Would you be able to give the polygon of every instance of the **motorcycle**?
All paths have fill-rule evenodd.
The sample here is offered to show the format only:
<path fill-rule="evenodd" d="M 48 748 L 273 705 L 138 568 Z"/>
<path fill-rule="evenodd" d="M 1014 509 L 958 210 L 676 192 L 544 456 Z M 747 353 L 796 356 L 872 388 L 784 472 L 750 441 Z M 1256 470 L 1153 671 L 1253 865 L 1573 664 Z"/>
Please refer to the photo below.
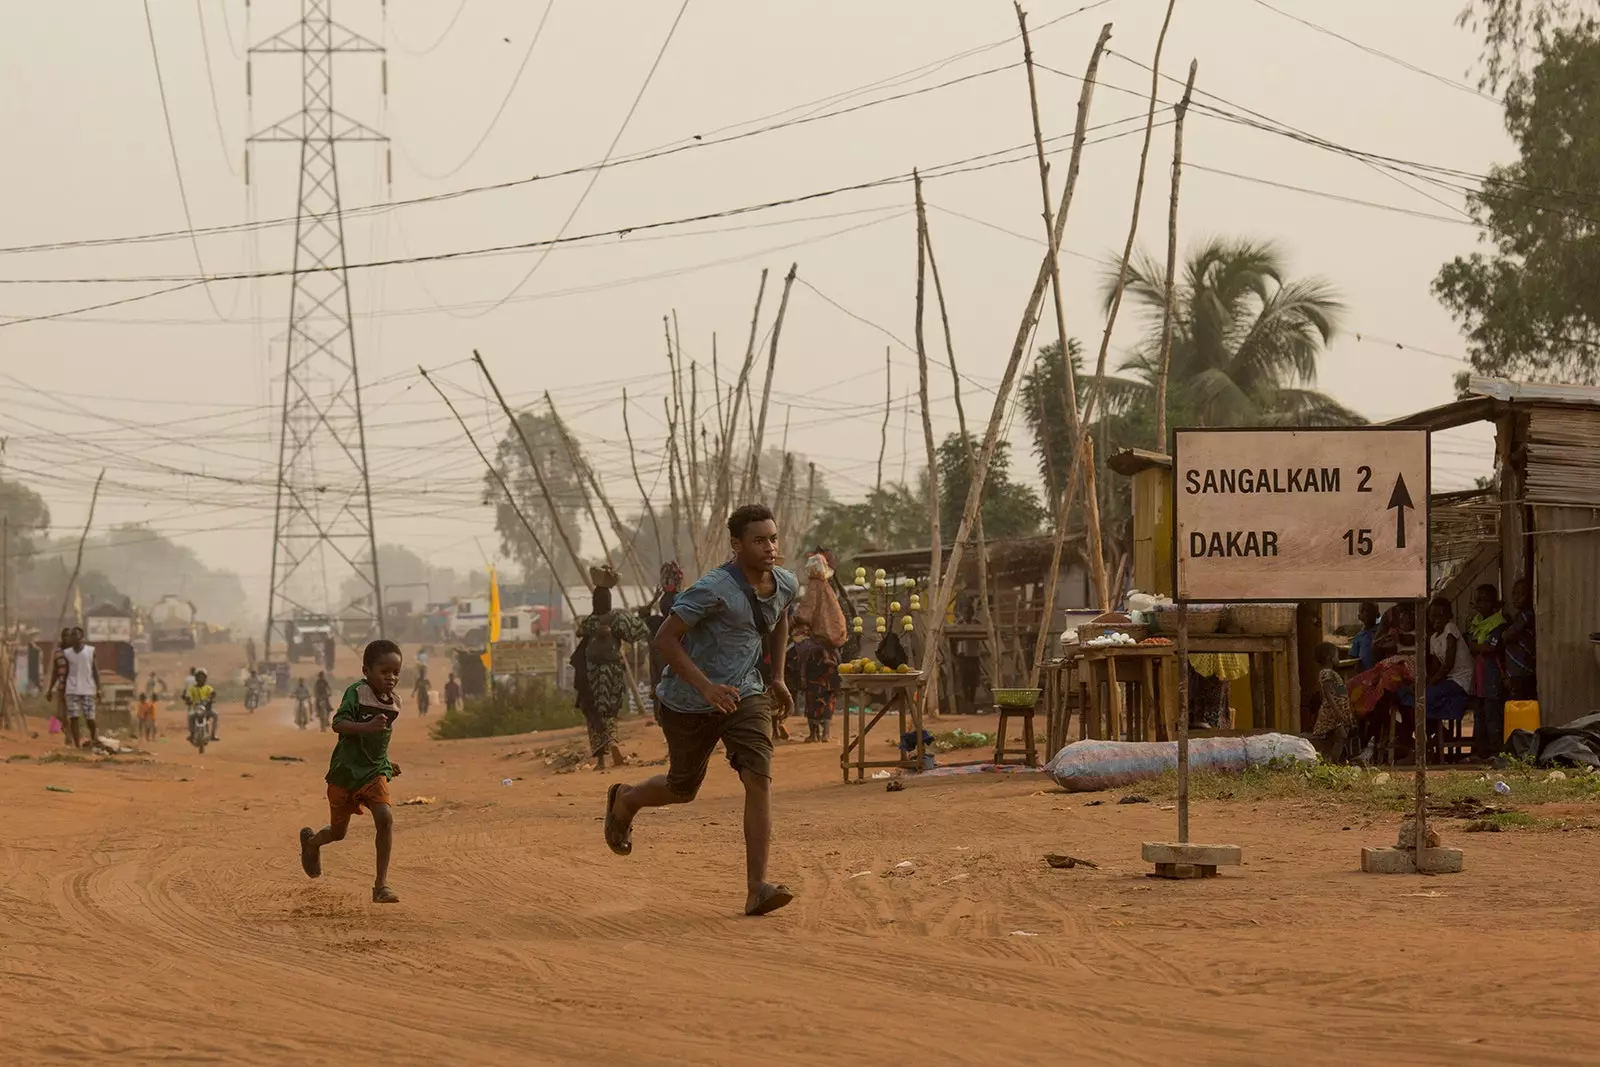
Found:
<path fill-rule="evenodd" d="M 201 702 L 190 706 L 188 713 L 188 740 L 203 755 L 210 738 L 209 718 L 212 713 L 210 702 Z"/>
<path fill-rule="evenodd" d="M 256 681 L 246 682 L 244 700 L 245 707 L 251 714 L 265 703 L 260 683 Z"/>
<path fill-rule="evenodd" d="M 309 700 L 304 697 L 297 697 L 294 720 L 297 727 L 302 730 L 306 729 L 309 723 Z"/>
<path fill-rule="evenodd" d="M 329 703 L 325 701 L 318 701 L 317 714 L 321 731 L 326 732 L 330 727 L 330 721 L 332 709 Z"/>

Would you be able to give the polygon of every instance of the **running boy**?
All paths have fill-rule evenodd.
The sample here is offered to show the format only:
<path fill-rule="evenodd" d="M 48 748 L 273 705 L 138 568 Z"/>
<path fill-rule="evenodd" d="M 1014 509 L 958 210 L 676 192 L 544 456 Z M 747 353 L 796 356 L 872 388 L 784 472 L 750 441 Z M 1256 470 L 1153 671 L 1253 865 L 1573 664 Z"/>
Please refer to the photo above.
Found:
<path fill-rule="evenodd" d="M 373 903 L 396 903 L 400 899 L 386 884 L 392 844 L 392 817 L 387 782 L 401 772 L 387 757 L 393 722 L 399 717 L 400 703 L 395 693 L 402 666 L 402 652 L 394 642 L 382 639 L 368 643 L 363 654 L 363 680 L 347 687 L 331 726 L 338 736 L 326 778 L 331 823 L 318 832 L 306 827 L 300 831 L 302 866 L 309 878 L 321 875 L 320 850 L 325 844 L 345 838 L 351 816 L 370 808 L 376 831 L 376 875 L 372 896 Z"/>
<path fill-rule="evenodd" d="M 794 897 L 788 888 L 765 881 L 771 830 L 770 805 L 773 719 L 793 706 L 783 678 L 788 641 L 788 614 L 799 588 L 794 574 L 777 567 L 778 535 L 772 511 L 758 504 L 738 508 L 727 521 L 734 559 L 713 570 L 679 594 L 653 642 L 667 664 L 658 689 L 658 719 L 670 753 L 668 773 L 634 786 L 613 785 L 608 792 L 604 824 L 605 843 L 619 856 L 632 853 L 631 824 L 639 809 L 692 802 L 700 788 L 719 740 L 745 788 L 744 827 L 747 868 L 746 915 L 765 915 L 790 903 Z"/>

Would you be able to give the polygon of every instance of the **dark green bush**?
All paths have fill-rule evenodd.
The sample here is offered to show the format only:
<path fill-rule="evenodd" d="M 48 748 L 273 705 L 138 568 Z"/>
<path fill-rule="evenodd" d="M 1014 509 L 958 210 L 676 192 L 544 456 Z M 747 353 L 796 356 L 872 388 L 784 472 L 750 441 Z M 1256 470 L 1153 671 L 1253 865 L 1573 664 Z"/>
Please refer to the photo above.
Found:
<path fill-rule="evenodd" d="M 498 686 L 486 697 L 467 701 L 455 711 L 446 713 L 431 726 L 431 736 L 436 739 L 455 739 L 504 736 L 573 727 L 584 724 L 583 714 L 574 706 L 574 697 L 541 678 L 517 679 L 511 686 Z"/>

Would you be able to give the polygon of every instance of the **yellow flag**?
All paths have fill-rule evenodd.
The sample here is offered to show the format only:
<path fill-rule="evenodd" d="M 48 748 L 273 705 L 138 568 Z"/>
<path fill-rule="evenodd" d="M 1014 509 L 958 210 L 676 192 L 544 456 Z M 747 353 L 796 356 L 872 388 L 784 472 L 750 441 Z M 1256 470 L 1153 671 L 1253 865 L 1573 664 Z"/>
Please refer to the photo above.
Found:
<path fill-rule="evenodd" d="M 489 570 L 488 641 L 488 647 L 482 657 L 485 668 L 492 671 L 492 655 L 493 645 L 500 639 L 501 627 L 501 615 L 500 600 L 496 570 L 491 566 Z"/>

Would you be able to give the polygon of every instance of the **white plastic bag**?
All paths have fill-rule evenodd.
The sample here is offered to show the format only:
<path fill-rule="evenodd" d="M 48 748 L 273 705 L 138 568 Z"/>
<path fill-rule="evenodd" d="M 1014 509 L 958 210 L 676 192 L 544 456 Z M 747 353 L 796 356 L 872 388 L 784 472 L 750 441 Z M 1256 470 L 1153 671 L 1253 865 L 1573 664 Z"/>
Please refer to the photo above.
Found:
<path fill-rule="evenodd" d="M 1082 740 L 1062 748 L 1045 768 L 1055 784 L 1070 792 L 1084 792 L 1115 788 L 1158 777 L 1177 766 L 1177 742 L 1129 742 Z M 1244 738 L 1228 737 L 1196 738 L 1189 742 L 1190 770 L 1239 772 L 1249 766 L 1260 766 L 1275 759 L 1313 762 L 1317 759 L 1314 746 L 1303 738 L 1275 733 Z"/>

